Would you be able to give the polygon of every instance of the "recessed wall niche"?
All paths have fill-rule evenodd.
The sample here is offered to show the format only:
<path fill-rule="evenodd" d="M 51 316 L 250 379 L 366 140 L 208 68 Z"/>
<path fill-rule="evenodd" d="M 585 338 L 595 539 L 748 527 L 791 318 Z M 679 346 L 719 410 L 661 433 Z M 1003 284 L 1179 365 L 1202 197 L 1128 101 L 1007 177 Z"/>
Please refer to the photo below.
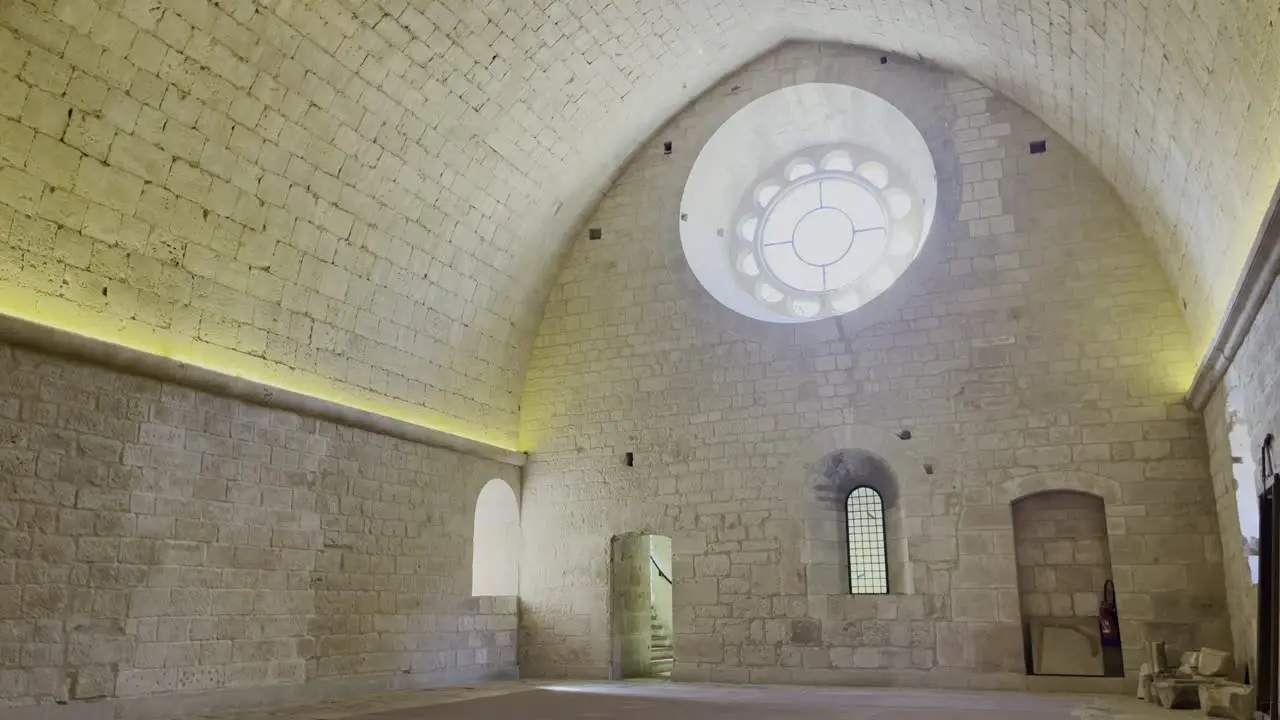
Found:
<path fill-rule="evenodd" d="M 880 456 L 864 450 L 850 449 L 831 452 L 815 465 L 816 486 L 813 493 L 821 509 L 821 518 L 817 521 L 820 541 L 816 543 L 810 565 L 837 565 L 844 591 L 856 594 L 909 594 L 914 586 L 910 568 L 898 480 L 889 464 Z M 875 556 L 883 556 L 883 561 L 878 562 Z"/>
<path fill-rule="evenodd" d="M 1038 493 L 1015 500 L 1012 506 L 1020 607 L 1029 674 L 1098 676 L 1109 675 L 1108 655 L 1115 651 L 1103 647 L 1099 624 L 1100 607 L 1106 583 L 1113 578 L 1104 505 L 1102 498 L 1082 492 L 1059 490 Z"/>

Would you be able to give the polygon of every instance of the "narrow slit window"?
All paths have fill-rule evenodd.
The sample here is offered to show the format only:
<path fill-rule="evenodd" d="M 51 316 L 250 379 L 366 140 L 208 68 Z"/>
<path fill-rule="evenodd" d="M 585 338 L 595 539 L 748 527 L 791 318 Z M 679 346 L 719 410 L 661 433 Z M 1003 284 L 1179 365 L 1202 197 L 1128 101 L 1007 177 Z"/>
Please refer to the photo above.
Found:
<path fill-rule="evenodd" d="M 846 499 L 846 525 L 848 544 L 850 590 L 851 594 L 888 594 L 888 575 L 885 524 L 883 500 L 879 493 L 871 487 L 863 486 L 853 489 Z"/>

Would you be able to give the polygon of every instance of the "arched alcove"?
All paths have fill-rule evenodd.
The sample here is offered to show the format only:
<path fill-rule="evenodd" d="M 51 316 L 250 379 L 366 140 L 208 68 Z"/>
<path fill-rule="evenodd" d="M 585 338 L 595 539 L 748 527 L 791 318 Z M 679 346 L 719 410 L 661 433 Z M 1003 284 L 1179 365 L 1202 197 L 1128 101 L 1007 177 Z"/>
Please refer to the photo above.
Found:
<path fill-rule="evenodd" d="M 815 469 L 818 479 L 815 491 L 819 515 L 811 565 L 837 563 L 845 582 L 845 590 L 853 594 L 884 594 L 909 592 L 911 584 L 902 508 L 899 499 L 899 484 L 892 470 L 884 460 L 873 453 L 857 449 L 832 452 L 820 461 Z M 839 519 L 833 524 L 825 521 L 827 514 Z M 830 545 L 833 538 L 837 540 L 835 548 Z"/>
<path fill-rule="evenodd" d="M 508 483 L 500 479 L 494 479 L 487 482 L 478 496 L 474 519 L 472 577 L 472 596 L 514 596 L 518 594 L 519 581 L 520 528 L 518 503 L 514 492 Z"/>
<path fill-rule="evenodd" d="M 853 491 L 861 487 L 871 488 L 878 495 L 883 508 L 884 553 L 887 566 L 888 595 L 914 594 L 917 586 L 906 529 L 906 500 L 928 494 L 928 484 L 921 460 L 903 446 L 903 441 L 878 428 L 860 425 L 851 425 L 816 432 L 794 450 L 788 471 L 795 479 L 792 499 L 803 522 L 799 561 L 804 567 L 809 595 L 849 594 L 855 585 L 851 577 L 850 523 L 848 501 Z"/>
<path fill-rule="evenodd" d="M 1099 628 L 1100 605 L 1107 583 L 1113 579 L 1105 507 L 1101 496 L 1074 490 L 1046 490 L 1023 496 L 1011 502 L 1019 597 L 1029 674 L 1102 676 L 1116 673 L 1115 651 L 1104 647 Z"/>
<path fill-rule="evenodd" d="M 818 587 L 810 587 L 810 593 L 827 594 L 838 592 L 857 594 L 908 594 L 913 592 L 914 583 L 910 564 L 899 481 L 890 465 L 880 455 L 861 449 L 847 449 L 832 452 L 821 458 L 810 470 L 812 496 L 806 507 L 806 558 L 810 579 L 818 581 Z"/>

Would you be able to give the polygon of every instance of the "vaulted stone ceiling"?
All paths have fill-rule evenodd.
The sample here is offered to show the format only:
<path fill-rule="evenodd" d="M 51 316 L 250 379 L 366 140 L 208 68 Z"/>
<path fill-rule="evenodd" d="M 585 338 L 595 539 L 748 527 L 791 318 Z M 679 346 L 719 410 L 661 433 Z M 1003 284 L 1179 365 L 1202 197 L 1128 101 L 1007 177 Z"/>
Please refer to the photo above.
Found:
<path fill-rule="evenodd" d="M 89 286 L 110 276 L 87 265 L 71 286 L 45 282 L 48 268 L 25 265 L 16 287 L 36 298 L 56 294 L 63 319 L 94 311 L 78 328 L 92 334 L 119 321 L 165 340 L 189 338 L 198 350 L 230 351 L 228 366 L 319 378 L 373 410 L 389 399 L 409 417 L 507 445 L 514 444 L 522 379 L 546 295 L 574 230 L 626 160 L 663 122 L 717 79 L 786 39 L 844 41 L 922 57 L 974 76 L 1040 115 L 1102 168 L 1143 222 L 1184 302 L 1198 349 L 1206 346 L 1229 296 L 1280 170 L 1276 104 L 1280 66 L 1275 3 L 1258 0 L 628 0 L 493 0 L 218 0 L 5 0 L 0 7 L 0 79 L 5 95 L 28 100 L 0 113 L 37 130 L 36 144 L 20 132 L 0 161 L 20 168 L 51 136 L 73 172 L 28 162 L 6 203 L 33 214 L 46 182 L 106 203 L 162 233 L 202 216 L 191 238 L 164 237 L 153 259 L 205 284 L 172 297 L 149 285 L 140 302 L 164 317 L 156 321 Z M 288 274 L 253 286 L 256 308 L 238 306 L 251 271 L 272 274 Z M 209 242 L 196 270 L 186 243 Z M 142 122 L 117 91 L 148 107 Z M 138 289 L 129 266 L 117 278 Z M 194 217 L 174 195 L 196 202 Z M 132 197 L 95 197 L 121 188 Z M 65 102 L 89 115 L 69 116 Z"/>
<path fill-rule="evenodd" d="M 1125 198 L 1155 245 L 1176 292 L 1182 297 L 1197 352 L 1206 348 L 1226 305 L 1280 175 L 1280 146 L 1266 140 L 1280 130 L 1277 102 L 1280 97 L 1280 6 L 1246 0 L 890 0 L 835 2 L 806 2 L 636 3 L 634 11 L 646 19 L 632 42 L 630 32 L 615 32 L 612 42 L 632 49 L 595 61 L 618 65 L 618 72 L 637 81 L 604 111 L 609 118 L 585 145 L 609 161 L 579 161 L 589 169 L 565 175 L 575 182 L 563 196 L 576 198 L 615 163 L 614 147 L 628 148 L 714 79 L 782 39 L 828 40 L 870 46 L 921 58 L 966 73 L 1013 98 L 1040 116 L 1095 163 Z M 634 65 L 635 56 L 657 65 Z M 575 106 L 577 116 L 591 110 Z"/>
<path fill-rule="evenodd" d="M 918 0 L 653 2 L 638 0 L 632 3 L 557 2 L 541 8 L 512 3 L 498 22 L 504 32 L 517 29 L 513 42 L 548 72 L 523 66 L 531 81 L 525 100 L 541 118 L 536 136 L 552 139 L 543 152 L 560 182 L 553 186 L 532 182 L 526 225 L 511 260 L 526 272 L 519 292 L 528 293 L 530 315 L 517 321 L 512 332 L 522 354 L 541 294 L 550 282 L 578 212 L 589 209 L 626 157 L 668 118 L 718 78 L 785 40 L 820 40 L 865 45 L 929 60 L 972 76 L 1016 100 L 1040 116 L 1095 163 L 1121 193 L 1153 242 L 1185 309 L 1197 354 L 1206 348 L 1221 317 L 1280 174 L 1280 143 L 1266 141 L 1280 132 L 1280 36 L 1276 29 L 1280 6 L 1247 0 Z"/>
<path fill-rule="evenodd" d="M 1277 104 L 1280 94 L 1280 35 L 1276 28 L 1280 6 L 1246 0 L 892 0 L 819 2 L 635 3 L 632 12 L 644 18 L 634 32 L 614 32 L 607 42 L 623 47 L 593 61 L 636 81 L 625 91 L 610 85 L 620 95 L 586 146 L 605 160 L 568 159 L 589 169 L 571 173 L 566 198 L 578 198 L 616 162 L 616 147 L 628 148 L 711 81 L 784 38 L 826 40 L 866 45 L 926 59 L 968 74 L 1019 101 L 1042 118 L 1093 161 L 1124 197 L 1154 243 L 1176 292 L 1181 296 L 1197 353 L 1207 347 L 1230 296 L 1280 174 L 1280 145 L 1266 140 L 1280 131 Z M 577 116 L 591 110 L 575 105 Z"/>

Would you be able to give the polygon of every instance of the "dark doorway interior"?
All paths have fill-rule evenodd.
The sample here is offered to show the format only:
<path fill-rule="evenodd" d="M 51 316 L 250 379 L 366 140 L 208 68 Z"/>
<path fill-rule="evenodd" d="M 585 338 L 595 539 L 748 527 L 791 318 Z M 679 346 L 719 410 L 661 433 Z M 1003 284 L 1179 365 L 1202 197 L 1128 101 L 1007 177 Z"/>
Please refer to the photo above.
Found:
<path fill-rule="evenodd" d="M 1260 507 L 1259 565 L 1260 571 L 1258 594 L 1258 636 L 1257 711 L 1270 720 L 1277 720 L 1278 671 L 1280 672 L 1280 611 L 1277 594 L 1277 580 L 1280 576 L 1280 537 L 1276 532 L 1280 519 L 1280 507 L 1275 500 L 1274 473 L 1264 481 L 1264 489 L 1259 499 Z"/>

